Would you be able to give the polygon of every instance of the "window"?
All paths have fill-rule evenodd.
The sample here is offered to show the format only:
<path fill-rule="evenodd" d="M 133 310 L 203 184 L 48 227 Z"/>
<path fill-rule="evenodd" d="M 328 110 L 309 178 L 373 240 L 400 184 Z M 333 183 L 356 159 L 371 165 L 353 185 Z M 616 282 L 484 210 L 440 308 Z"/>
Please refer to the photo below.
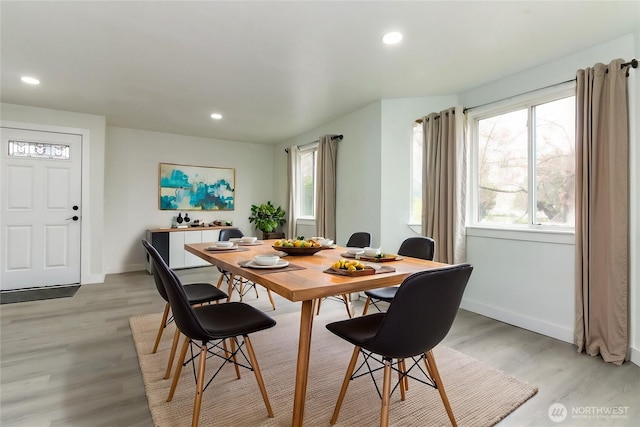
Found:
<path fill-rule="evenodd" d="M 423 128 L 422 123 L 413 123 L 411 154 L 411 202 L 409 223 L 415 225 L 422 224 L 422 180 L 423 152 Z"/>
<path fill-rule="evenodd" d="M 70 145 L 54 144 L 37 142 L 23 141 L 9 140 L 8 151 L 8 155 L 12 157 L 22 157 L 46 159 L 65 160 L 70 160 Z"/>
<path fill-rule="evenodd" d="M 472 141 L 474 151 L 473 182 L 473 204 L 474 224 L 482 225 L 574 227 L 575 163 L 575 97 L 566 90 L 544 98 L 538 97 L 527 102 L 522 102 L 470 117 Z"/>
<path fill-rule="evenodd" d="M 298 217 L 304 219 L 315 219 L 315 213 L 316 178 L 317 158 L 317 152 L 318 146 L 315 144 L 306 148 L 301 148 L 298 154 L 297 160 L 298 164 L 297 171 L 297 187 L 298 191 L 297 200 L 297 207 Z"/>

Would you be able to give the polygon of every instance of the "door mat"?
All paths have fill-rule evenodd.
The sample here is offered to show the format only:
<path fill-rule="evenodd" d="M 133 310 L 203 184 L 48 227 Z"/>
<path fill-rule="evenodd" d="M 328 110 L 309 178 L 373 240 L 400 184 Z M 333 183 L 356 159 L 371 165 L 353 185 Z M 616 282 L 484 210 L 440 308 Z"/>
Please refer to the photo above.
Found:
<path fill-rule="evenodd" d="M 60 286 L 44 287 L 15 290 L 5 291 L 0 292 L 0 304 L 7 304 L 41 300 L 70 297 L 74 296 L 80 287 L 80 285 L 73 285 L 71 286 Z"/>

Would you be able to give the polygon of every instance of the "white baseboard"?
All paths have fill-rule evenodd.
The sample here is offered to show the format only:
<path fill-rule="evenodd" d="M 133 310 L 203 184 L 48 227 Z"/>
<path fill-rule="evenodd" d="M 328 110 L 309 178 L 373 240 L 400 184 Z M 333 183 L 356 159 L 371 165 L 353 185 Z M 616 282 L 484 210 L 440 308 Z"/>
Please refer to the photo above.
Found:
<path fill-rule="evenodd" d="M 125 273 L 129 272 L 145 270 L 146 268 L 145 264 L 143 263 L 139 263 L 141 264 L 132 264 L 120 265 L 113 268 L 109 271 L 108 270 L 107 274 L 114 274 Z"/>
<path fill-rule="evenodd" d="M 96 274 L 92 275 L 89 275 L 81 279 L 81 285 L 90 284 L 102 283 L 105 281 L 105 277 L 107 277 L 103 274 Z"/>
<path fill-rule="evenodd" d="M 640 350 L 635 348 L 631 347 L 630 352 L 630 361 L 638 366 L 640 366 Z"/>
<path fill-rule="evenodd" d="M 502 308 L 463 298 L 460 308 L 488 317 L 516 326 L 557 339 L 573 344 L 574 336 L 574 332 L 572 328 L 568 328 L 560 325 L 550 323 L 544 320 L 530 317 L 517 313 L 506 310 Z"/>

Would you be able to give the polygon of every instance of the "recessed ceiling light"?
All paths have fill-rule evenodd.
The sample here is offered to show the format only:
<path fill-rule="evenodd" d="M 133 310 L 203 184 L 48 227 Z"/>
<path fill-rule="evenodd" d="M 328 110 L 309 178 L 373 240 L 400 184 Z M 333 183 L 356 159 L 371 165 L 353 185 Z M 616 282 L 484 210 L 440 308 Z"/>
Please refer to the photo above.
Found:
<path fill-rule="evenodd" d="M 25 83 L 33 85 L 37 85 L 40 84 L 40 81 L 34 77 L 24 76 L 22 78 L 21 76 L 21 81 Z"/>
<path fill-rule="evenodd" d="M 386 45 L 391 45 L 399 43 L 402 39 L 403 37 L 401 33 L 397 32 L 390 32 L 385 34 L 382 38 L 383 43 L 388 44 Z"/>
<path fill-rule="evenodd" d="M 222 119 L 222 115 L 218 113 L 213 113 L 212 115 L 211 113 L 211 118 L 217 120 L 218 120 Z"/>

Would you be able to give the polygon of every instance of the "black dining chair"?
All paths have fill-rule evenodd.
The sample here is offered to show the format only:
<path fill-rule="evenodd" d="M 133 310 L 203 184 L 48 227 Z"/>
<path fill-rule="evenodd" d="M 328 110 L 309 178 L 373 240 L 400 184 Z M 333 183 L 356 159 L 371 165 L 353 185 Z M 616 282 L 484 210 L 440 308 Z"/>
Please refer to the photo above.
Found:
<path fill-rule="evenodd" d="M 174 377 L 167 400 L 172 400 L 181 375 L 187 352 L 190 346 L 196 346 L 200 350 L 190 360 L 196 373 L 196 392 L 191 426 L 198 426 L 203 391 L 207 388 L 205 382 L 206 360 L 215 357 L 222 359 L 222 364 L 207 383 L 207 387 L 225 363 L 233 363 L 237 378 L 240 378 L 239 366 L 253 371 L 266 406 L 268 417 L 273 418 L 273 413 L 251 341 L 249 335 L 275 326 L 276 321 L 261 311 L 241 302 L 232 302 L 192 307 L 177 276 L 173 274 L 154 247 L 147 248 L 154 261 L 167 294 L 176 325 L 185 338 L 178 360 Z M 238 355 L 243 356 L 244 361 L 238 362 Z M 227 347 L 226 340 L 230 341 L 230 352 Z M 197 371 L 194 367 L 198 359 Z M 216 405 L 219 411 L 221 405 Z M 242 342 L 237 338 L 242 337 Z"/>
<path fill-rule="evenodd" d="M 256 284 L 243 277 L 230 274 L 231 273 L 218 267 L 219 272 L 221 274 L 217 283 L 217 287 L 220 288 L 224 280 L 228 285 L 233 275 L 232 287 L 229 296 L 229 300 L 231 299 L 234 289 L 239 295 L 241 303 L 245 295 L 253 288 L 256 294 L 257 299 L 259 296 Z M 241 238 L 245 236 L 239 228 L 228 228 L 226 229 L 221 229 L 219 235 L 218 241 L 227 241 L 233 238 Z M 276 308 L 272 295 L 269 289 L 266 289 L 271 304 L 274 311 Z"/>
<path fill-rule="evenodd" d="M 368 232 L 357 232 L 352 234 L 348 240 L 346 247 L 355 247 L 364 248 L 370 246 L 371 242 L 371 234 Z M 349 319 L 353 317 L 350 308 L 350 298 L 348 294 L 344 294 L 339 297 L 328 297 L 333 299 L 337 299 L 344 303 L 348 314 Z M 317 308 L 316 315 L 319 315 L 321 306 L 323 299 L 317 299 Z"/>
<path fill-rule="evenodd" d="M 220 229 L 218 240 L 221 241 L 228 241 L 232 238 L 240 238 L 244 237 L 244 233 L 240 229 L 236 228 L 230 228 L 226 229 Z M 229 272 L 218 267 L 218 270 L 221 274 L 217 283 L 217 287 L 220 288 L 223 281 L 229 282 L 231 276 Z M 240 300 L 242 301 L 243 293 L 239 287 L 242 283 L 242 277 L 237 277 L 233 284 L 233 288 L 238 292 L 240 296 Z M 257 291 L 256 292 L 256 296 L 258 296 Z"/>
<path fill-rule="evenodd" d="M 346 247 L 357 247 L 362 248 L 370 246 L 371 242 L 371 234 L 368 232 L 354 232 L 350 237 L 347 242 Z"/>
<path fill-rule="evenodd" d="M 433 261 L 435 253 L 435 241 L 429 237 L 420 236 L 418 237 L 411 237 L 404 240 L 398 251 L 398 255 Z M 367 298 L 362 315 L 366 314 L 371 303 L 380 311 L 382 311 L 377 303 L 382 301 L 388 303 L 392 301 L 398 288 L 397 286 L 393 286 L 365 291 Z"/>
<path fill-rule="evenodd" d="M 227 298 L 227 294 L 216 287 L 209 283 L 194 283 L 183 285 L 185 294 L 188 300 L 191 305 L 201 305 L 207 303 L 216 302 Z M 154 281 L 157 290 L 160 295 L 166 302 L 163 313 L 160 325 L 152 351 L 152 354 L 156 353 L 164 331 L 169 324 L 173 321 L 173 317 L 169 317 L 170 311 L 170 306 L 166 292 L 158 271 L 152 258 L 151 258 Z M 176 329 L 164 378 L 169 379 L 179 339 L 179 331 Z M 150 256 L 149 248 L 153 246 L 147 240 L 143 240 L 142 243 Z M 170 270 L 172 275 L 176 273 L 172 270 Z"/>
<path fill-rule="evenodd" d="M 405 391 L 408 378 L 414 379 L 438 390 L 449 418 L 453 426 L 457 425 L 431 350 L 444 339 L 451 327 L 459 308 L 463 293 L 473 269 L 470 264 L 461 264 L 415 273 L 406 278 L 400 286 L 386 313 L 377 313 L 332 323 L 326 325 L 327 329 L 339 337 L 355 345 L 330 423 L 335 424 L 350 381 L 362 375 L 358 373 L 362 368 L 371 372 L 382 369 L 372 362 L 376 361 L 384 367 L 382 394 L 375 383 L 382 400 L 380 426 L 384 427 L 388 425 L 392 370 L 398 373 L 398 382 L 394 389 L 399 386 L 402 401 L 405 397 Z M 364 362 L 354 371 L 360 352 L 364 357 Z M 419 378 L 409 373 L 416 367 L 423 373 Z M 406 358 L 413 361 L 410 368 L 406 369 Z M 426 373 L 419 364 L 423 359 L 426 369 Z"/>

